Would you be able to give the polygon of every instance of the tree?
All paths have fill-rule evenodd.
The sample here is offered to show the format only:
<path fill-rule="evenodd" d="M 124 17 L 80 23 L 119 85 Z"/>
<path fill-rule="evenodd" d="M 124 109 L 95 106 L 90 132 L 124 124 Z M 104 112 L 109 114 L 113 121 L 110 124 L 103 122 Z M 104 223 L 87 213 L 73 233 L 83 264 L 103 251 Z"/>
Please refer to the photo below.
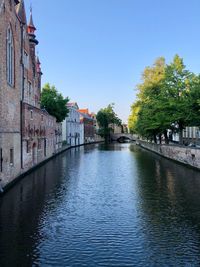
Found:
<path fill-rule="evenodd" d="M 166 74 L 165 81 L 163 85 L 163 95 L 166 101 L 168 109 L 168 113 L 167 116 L 170 116 L 171 124 L 175 126 L 179 133 L 180 144 L 184 143 L 183 142 L 183 129 L 191 124 L 193 119 L 190 113 L 191 108 L 191 103 L 189 100 L 191 95 L 191 89 L 193 86 L 195 75 L 188 70 L 186 68 L 183 62 L 183 59 L 176 54 L 172 62 L 172 63 L 166 66 Z"/>
<path fill-rule="evenodd" d="M 189 111 L 188 109 L 187 116 L 189 117 L 190 123 L 188 126 L 200 126 L 200 75 L 194 75 L 192 81 L 190 85 L 190 89 L 189 93 L 187 90 L 188 97 Z"/>
<path fill-rule="evenodd" d="M 141 103 L 138 99 L 131 107 L 131 113 L 128 119 L 128 125 L 129 129 L 132 134 L 135 133 L 137 133 L 137 129 L 136 129 L 138 117 L 139 112 L 140 112 L 141 107 Z"/>
<path fill-rule="evenodd" d="M 99 132 L 100 135 L 104 137 L 106 142 L 108 142 L 110 138 L 110 133 L 111 133 L 113 129 L 112 130 L 111 124 L 121 125 L 121 121 L 118 117 L 114 111 L 114 104 L 109 104 L 106 108 L 102 108 L 102 109 L 98 111 L 96 118 L 97 118 L 97 121 L 100 127 Z"/>
<path fill-rule="evenodd" d="M 162 56 L 155 61 L 152 67 L 147 67 L 144 71 L 142 77 L 142 83 L 137 86 L 138 92 L 137 98 L 136 102 L 132 105 L 131 112 L 129 119 L 129 126 L 132 132 L 136 132 L 144 137 L 149 139 L 153 139 L 156 143 L 156 135 L 160 135 L 165 132 L 165 130 L 170 124 L 166 116 L 166 105 L 161 93 L 162 89 L 163 82 L 165 78 L 165 66 L 166 68 L 165 60 Z"/>
<path fill-rule="evenodd" d="M 129 127 L 144 137 L 152 139 L 157 140 L 156 136 L 159 136 L 161 142 L 161 135 L 164 134 L 166 143 L 168 141 L 167 130 L 178 131 L 180 138 L 180 143 L 183 143 L 182 133 L 184 128 L 187 126 L 200 126 L 200 76 L 198 76 L 186 69 L 182 59 L 176 54 L 171 64 L 166 65 L 164 58 L 159 58 L 152 67 L 145 68 L 142 78 L 142 83 L 138 85 L 139 94 L 138 93 L 136 102 L 132 105 L 131 114 L 129 118 Z"/>
<path fill-rule="evenodd" d="M 61 95 L 63 94 L 58 93 L 57 88 L 56 90 L 55 86 L 50 86 L 50 84 L 48 83 L 44 85 L 44 86 L 41 93 L 41 108 L 43 108 L 51 115 L 55 117 L 56 117 L 57 122 L 62 122 L 66 117 L 68 113 L 67 104 L 69 100 L 68 98 L 65 98 Z"/>

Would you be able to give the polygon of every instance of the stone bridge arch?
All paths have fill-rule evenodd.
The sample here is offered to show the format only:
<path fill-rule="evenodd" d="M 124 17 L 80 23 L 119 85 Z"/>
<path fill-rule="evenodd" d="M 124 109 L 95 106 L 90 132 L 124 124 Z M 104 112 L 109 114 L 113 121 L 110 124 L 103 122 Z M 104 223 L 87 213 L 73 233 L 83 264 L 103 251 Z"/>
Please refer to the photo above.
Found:
<path fill-rule="evenodd" d="M 119 141 L 120 143 L 120 140 L 125 141 L 125 140 L 136 141 L 137 139 L 137 135 L 130 134 L 126 133 L 120 133 L 116 134 L 111 134 L 111 140 L 114 141 Z"/>

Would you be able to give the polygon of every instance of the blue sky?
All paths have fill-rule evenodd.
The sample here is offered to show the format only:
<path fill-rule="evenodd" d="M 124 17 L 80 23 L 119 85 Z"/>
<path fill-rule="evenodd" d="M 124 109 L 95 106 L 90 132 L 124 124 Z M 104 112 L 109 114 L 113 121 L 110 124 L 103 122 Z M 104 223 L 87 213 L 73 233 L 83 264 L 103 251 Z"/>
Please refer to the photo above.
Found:
<path fill-rule="evenodd" d="M 28 11 L 31 2 L 33 7 L 33 18 L 37 30 L 36 34 L 39 41 L 38 49 L 43 71 L 43 84 L 47 82 L 53 83 L 64 96 L 69 96 L 70 100 L 78 102 L 80 108 L 88 107 L 90 111 L 96 112 L 110 103 L 115 103 L 115 111 L 125 123 L 130 112 L 130 105 L 134 101 L 136 93 L 135 86 L 140 82 L 141 74 L 145 66 L 151 65 L 157 57 L 164 56 L 169 63 L 177 52 L 183 58 L 186 65 L 191 71 L 200 72 L 200 18 L 199 14 L 200 6 L 200 0 L 92 0 L 58 0 L 54 1 L 40 0 L 24 0 Z"/>

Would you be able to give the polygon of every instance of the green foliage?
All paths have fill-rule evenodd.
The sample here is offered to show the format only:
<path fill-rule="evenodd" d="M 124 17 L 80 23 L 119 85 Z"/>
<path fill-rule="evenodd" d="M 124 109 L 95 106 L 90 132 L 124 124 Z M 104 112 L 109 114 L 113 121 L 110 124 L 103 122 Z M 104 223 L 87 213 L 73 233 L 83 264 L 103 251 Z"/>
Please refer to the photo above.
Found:
<path fill-rule="evenodd" d="M 128 119 L 128 126 L 131 133 L 137 133 L 137 129 L 136 128 L 138 120 L 138 114 L 141 108 L 141 104 L 140 101 L 136 101 L 131 107 L 131 114 Z"/>
<path fill-rule="evenodd" d="M 100 127 L 108 127 L 110 123 L 111 124 L 114 124 L 121 125 L 121 121 L 118 117 L 114 111 L 114 104 L 110 104 L 105 108 L 103 108 L 99 111 L 98 112 L 96 117 Z"/>
<path fill-rule="evenodd" d="M 139 92 L 136 101 L 131 108 L 131 114 L 129 118 L 129 127 L 132 132 L 136 132 L 145 137 L 156 140 L 154 136 L 164 134 L 167 140 L 166 129 L 178 130 L 180 134 L 180 142 L 182 142 L 182 130 L 187 126 L 200 126 L 200 111 L 199 107 L 200 101 L 200 77 L 192 73 L 186 69 L 182 59 L 176 54 L 171 64 L 167 65 L 165 62 L 164 58 L 157 59 L 153 66 L 145 68 L 142 78 L 142 83 L 138 87 Z"/>
<path fill-rule="evenodd" d="M 48 113 L 53 116 L 56 117 L 57 121 L 58 122 L 62 122 L 66 117 L 68 113 L 67 104 L 69 100 L 68 98 L 64 98 L 56 89 L 55 86 L 50 86 L 50 84 L 48 83 L 44 85 L 44 86 L 41 93 L 41 107 L 47 110 Z"/>
<path fill-rule="evenodd" d="M 100 128 L 99 130 L 99 134 L 103 137 L 104 137 L 107 142 L 112 131 L 113 130 L 111 126 L 112 124 L 121 125 L 122 122 L 121 121 L 118 117 L 114 111 L 114 104 L 109 104 L 106 108 L 102 108 L 102 109 L 98 111 L 96 118 Z"/>

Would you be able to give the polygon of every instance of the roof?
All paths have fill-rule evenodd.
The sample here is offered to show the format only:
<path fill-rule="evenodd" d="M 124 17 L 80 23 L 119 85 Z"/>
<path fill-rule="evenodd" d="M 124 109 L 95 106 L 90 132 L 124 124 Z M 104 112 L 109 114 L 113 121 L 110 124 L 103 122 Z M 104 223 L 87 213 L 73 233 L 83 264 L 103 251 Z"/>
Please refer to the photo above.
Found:
<path fill-rule="evenodd" d="M 30 10 L 30 20 L 28 26 L 29 27 L 35 30 L 36 30 L 35 26 L 34 26 L 32 12 L 32 7 Z"/>
<path fill-rule="evenodd" d="M 89 114 L 84 113 L 80 112 L 80 109 L 79 111 L 81 117 L 82 115 L 82 117 L 87 119 L 90 120 L 94 121 L 94 119 L 93 118 L 89 116 Z"/>
<path fill-rule="evenodd" d="M 79 112 L 86 114 L 89 114 L 89 110 L 87 109 L 79 109 Z"/>
<path fill-rule="evenodd" d="M 80 110 L 79 109 L 78 104 L 75 102 L 69 102 L 71 103 L 67 103 L 67 107 L 71 108 L 70 107 Z"/>

